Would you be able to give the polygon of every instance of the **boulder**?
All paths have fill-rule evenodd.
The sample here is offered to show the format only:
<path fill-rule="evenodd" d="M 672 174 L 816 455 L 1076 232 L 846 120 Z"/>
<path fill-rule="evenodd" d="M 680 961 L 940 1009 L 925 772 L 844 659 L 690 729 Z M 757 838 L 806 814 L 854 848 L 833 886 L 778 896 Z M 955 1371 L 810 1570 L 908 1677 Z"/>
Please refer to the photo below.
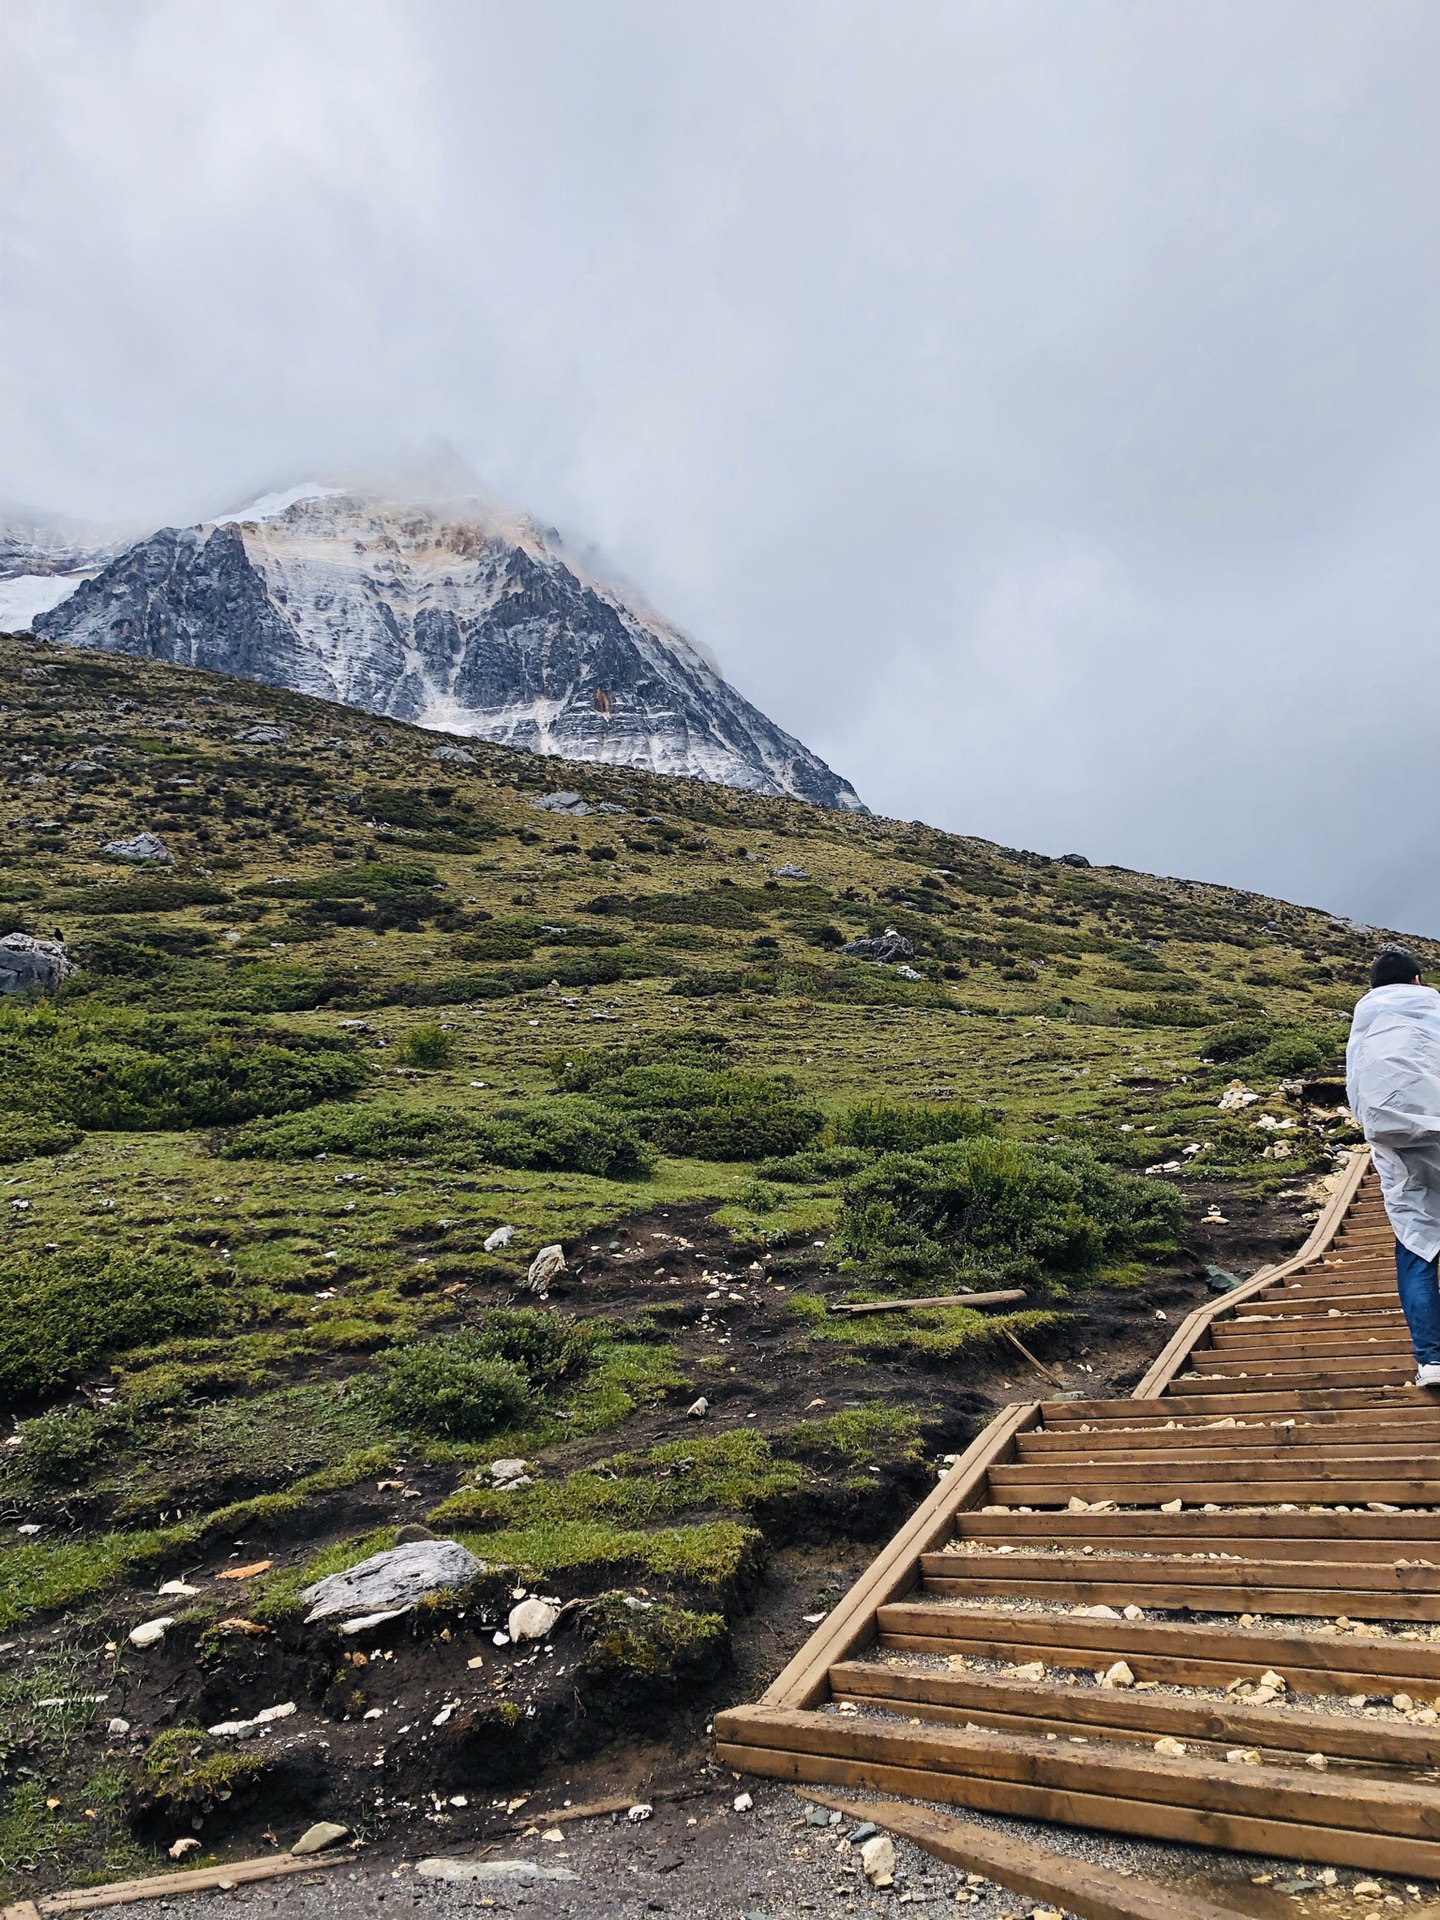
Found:
<path fill-rule="evenodd" d="M 346 1571 L 329 1576 L 306 1589 L 300 1597 L 310 1606 L 306 1624 L 341 1616 L 367 1615 L 410 1607 L 429 1592 L 468 1586 L 483 1570 L 483 1563 L 456 1541 L 440 1540 L 411 1542 L 372 1556 Z"/>
<path fill-rule="evenodd" d="M 34 937 L 18 931 L 0 937 L 0 993 L 21 992 L 34 987 L 48 993 L 58 988 L 75 970 L 62 941 Z"/>
<path fill-rule="evenodd" d="M 493 1252 L 508 1246 L 513 1238 L 515 1230 L 513 1226 L 506 1224 L 493 1229 L 484 1240 L 483 1249 L 487 1252 Z"/>
<path fill-rule="evenodd" d="M 593 811 L 578 792 L 561 790 L 533 799 L 530 803 L 534 809 L 564 814 L 573 817 L 587 816 Z"/>
<path fill-rule="evenodd" d="M 887 928 L 882 935 L 856 939 L 844 945 L 840 950 L 845 955 L 870 959 L 888 963 L 909 960 L 914 956 L 914 944 L 892 928 Z"/>
<path fill-rule="evenodd" d="M 465 749 L 451 746 L 441 746 L 432 750 L 428 756 L 431 761 L 443 763 L 472 766 L 477 764 L 476 757 Z"/>
<path fill-rule="evenodd" d="M 289 733 L 285 728 L 267 724 L 260 724 L 245 730 L 234 736 L 237 742 L 245 744 L 284 744 L 288 741 Z"/>
<path fill-rule="evenodd" d="M 540 1248 L 532 1261 L 528 1271 L 526 1285 L 537 1294 L 545 1294 L 556 1279 L 567 1270 L 563 1249 L 558 1243 Z"/>
<path fill-rule="evenodd" d="M 773 870 L 776 877 L 781 879 L 808 880 L 810 876 L 808 870 L 793 863 L 788 863 L 777 867 Z"/>
<path fill-rule="evenodd" d="M 142 863 L 173 864 L 173 856 L 158 837 L 148 831 L 142 831 L 131 837 L 107 842 L 102 849 L 103 853 L 112 858 Z"/>

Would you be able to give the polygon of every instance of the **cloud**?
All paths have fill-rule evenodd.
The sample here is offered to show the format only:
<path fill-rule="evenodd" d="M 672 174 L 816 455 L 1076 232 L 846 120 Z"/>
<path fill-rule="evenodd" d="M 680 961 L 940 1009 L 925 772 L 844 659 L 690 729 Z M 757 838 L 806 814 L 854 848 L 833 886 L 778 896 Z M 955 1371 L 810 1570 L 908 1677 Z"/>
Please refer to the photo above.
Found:
<path fill-rule="evenodd" d="M 1019 843 L 1272 889 L 1390 924 L 1440 932 L 1440 865 L 1432 857 L 1440 657 L 1428 564 L 1437 501 L 1435 197 L 1428 94 L 1440 23 L 1422 0 L 1358 9 L 1345 0 L 916 0 L 902 9 L 808 0 L 699 9 L 623 0 L 286 0 L 14 2 L 6 11 L 3 493 L 79 512 L 186 520 L 315 473 L 383 460 L 441 433 L 503 494 L 605 550 L 663 611 L 715 647 L 735 683 L 852 777 L 874 806 Z"/>

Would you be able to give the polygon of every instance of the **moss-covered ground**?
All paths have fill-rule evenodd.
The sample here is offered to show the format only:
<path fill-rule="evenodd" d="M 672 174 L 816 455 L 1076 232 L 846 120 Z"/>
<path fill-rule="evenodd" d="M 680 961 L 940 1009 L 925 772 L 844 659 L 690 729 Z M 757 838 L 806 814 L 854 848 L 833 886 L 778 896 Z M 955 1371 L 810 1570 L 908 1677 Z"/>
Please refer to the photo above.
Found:
<path fill-rule="evenodd" d="M 204 1845 L 262 1824 L 272 1801 L 209 1778 L 204 1719 L 298 1695 L 350 1745 L 325 1776 L 290 1768 L 287 1790 L 356 1824 L 389 1818 L 352 1656 L 305 1640 L 300 1588 L 418 1522 L 466 1541 L 501 1583 L 454 1617 L 433 1610 L 389 1649 L 423 1700 L 439 1648 L 500 1619 L 510 1583 L 576 1600 L 586 1624 L 566 1697 L 491 1649 L 471 1710 L 519 1779 L 576 1740 L 573 1700 L 585 1695 L 595 1739 L 624 1733 L 624 1706 L 677 1716 L 681 1673 L 702 1719 L 775 1562 L 793 1543 L 882 1540 L 936 1469 L 1007 1398 L 1127 1384 L 1158 1340 L 1155 1316 L 1200 1295 L 1203 1262 L 1250 1266 L 1299 1237 L 1351 1136 L 1327 1086 L 1376 935 L 1327 914 L 1228 888 L 1081 865 L 893 821 L 458 741 L 221 677 L 0 639 L 5 775 L 0 792 L 0 933 L 61 934 L 79 970 L 58 994 L 0 1003 L 0 1397 L 8 1416 L 0 1478 L 0 1885 L 26 1891 L 154 1858 L 168 1812 L 206 1801 Z M 851 1320 L 828 1311 L 839 1298 L 950 1292 L 992 1274 L 1028 1291 L 1017 1314 L 948 1306 Z M 175 1577 L 197 1588 L 160 1654 L 132 1652 L 124 1633 Z M 173 860 L 137 866 L 104 854 L 107 840 L 155 832 Z M 559 1244 L 567 1262 L 541 1302 L 524 1286 L 533 1258 Z M 891 928 L 912 950 L 897 964 L 839 951 Z M 540 1351 L 515 1308 L 556 1316 L 570 1332 Z M 523 1457 L 531 1485 L 498 1493 L 488 1463 Z M 1085 1232 L 1056 1239 L 1060 1192 L 1077 1195 Z M 1229 1112 L 1217 1102 L 1235 1078 L 1261 1098 Z M 226 1588 L 214 1576 L 251 1560 L 272 1566 Z M 474 1770 L 478 1731 L 451 1759 Z"/>

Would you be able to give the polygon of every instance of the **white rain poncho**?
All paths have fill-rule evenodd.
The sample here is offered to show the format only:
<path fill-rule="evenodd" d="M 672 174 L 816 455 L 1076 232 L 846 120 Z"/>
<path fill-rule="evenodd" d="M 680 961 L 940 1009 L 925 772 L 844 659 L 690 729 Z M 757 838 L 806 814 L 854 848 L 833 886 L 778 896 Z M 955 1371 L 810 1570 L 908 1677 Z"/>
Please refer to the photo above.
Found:
<path fill-rule="evenodd" d="M 1397 984 L 1371 990 L 1356 1005 L 1346 1057 L 1348 1103 L 1371 1146 L 1389 1220 L 1399 1242 L 1424 1260 L 1440 1254 L 1440 992 L 1424 986 Z"/>

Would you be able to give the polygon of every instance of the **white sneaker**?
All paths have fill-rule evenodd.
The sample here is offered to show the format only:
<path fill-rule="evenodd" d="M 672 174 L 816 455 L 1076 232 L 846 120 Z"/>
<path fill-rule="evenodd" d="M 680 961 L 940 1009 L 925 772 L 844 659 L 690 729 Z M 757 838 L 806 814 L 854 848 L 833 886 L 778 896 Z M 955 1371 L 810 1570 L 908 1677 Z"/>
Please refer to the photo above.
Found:
<path fill-rule="evenodd" d="M 1440 1387 L 1440 1363 L 1429 1363 L 1420 1365 L 1415 1382 L 1416 1387 L 1422 1388 L 1435 1387 Z"/>

